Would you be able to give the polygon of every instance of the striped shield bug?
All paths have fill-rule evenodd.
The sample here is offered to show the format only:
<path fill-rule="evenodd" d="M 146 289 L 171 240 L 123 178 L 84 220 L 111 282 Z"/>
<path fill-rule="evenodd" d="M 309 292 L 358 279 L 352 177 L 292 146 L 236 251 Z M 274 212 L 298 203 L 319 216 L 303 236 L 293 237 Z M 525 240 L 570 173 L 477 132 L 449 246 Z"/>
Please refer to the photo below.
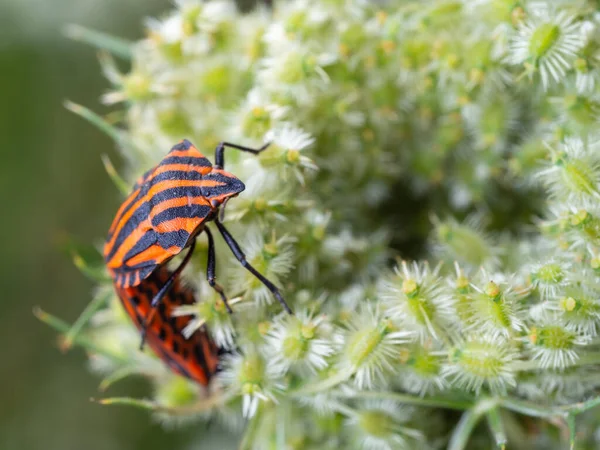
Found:
<path fill-rule="evenodd" d="M 195 300 L 192 290 L 184 287 L 177 279 L 156 309 L 152 310 L 151 301 L 169 279 L 172 274 L 164 267 L 160 267 L 149 275 L 145 280 L 136 286 L 124 288 L 116 287 L 116 291 L 126 311 L 138 328 L 144 331 L 147 342 L 157 356 L 175 372 L 206 386 L 218 368 L 220 350 L 211 339 L 205 327 L 197 330 L 186 340 L 182 332 L 191 320 L 189 316 L 173 317 L 172 312 L 176 306 L 193 304 Z M 145 320 L 150 316 L 151 320 Z"/>
<path fill-rule="evenodd" d="M 105 262 L 117 288 L 122 289 L 137 286 L 159 268 L 188 247 L 188 252 L 180 264 L 152 299 L 151 309 L 155 308 L 167 293 L 190 259 L 198 235 L 204 231 L 208 240 L 207 278 L 210 286 L 218 292 L 228 311 L 232 312 L 222 287 L 216 283 L 215 268 L 216 264 L 214 239 L 207 223 L 212 221 L 239 262 L 268 288 L 287 312 L 293 314 L 277 287 L 249 264 L 239 245 L 223 224 L 219 215 L 220 209 L 229 199 L 238 195 L 246 188 L 240 179 L 224 170 L 224 148 L 231 148 L 255 154 L 265 151 L 269 144 L 254 149 L 222 141 L 216 148 L 214 165 L 187 140 L 182 140 L 172 148 L 159 164 L 144 174 L 138 181 L 117 212 L 110 229 L 104 248 Z"/>

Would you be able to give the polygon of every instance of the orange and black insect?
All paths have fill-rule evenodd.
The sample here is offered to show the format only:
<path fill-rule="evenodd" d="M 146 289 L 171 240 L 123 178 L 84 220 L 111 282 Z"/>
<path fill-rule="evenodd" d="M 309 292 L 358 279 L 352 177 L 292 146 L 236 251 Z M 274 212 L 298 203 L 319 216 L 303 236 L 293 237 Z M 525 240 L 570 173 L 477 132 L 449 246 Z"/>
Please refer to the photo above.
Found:
<path fill-rule="evenodd" d="M 187 140 L 183 140 L 172 148 L 158 165 L 144 174 L 136 184 L 132 192 L 120 207 L 112 223 L 104 249 L 105 260 L 116 287 L 121 289 L 136 286 L 185 248 L 189 248 L 187 255 L 179 266 L 164 283 L 151 301 L 151 311 L 160 303 L 188 262 L 193 251 L 196 237 L 203 232 L 208 236 L 208 251 L 207 278 L 210 285 L 218 292 L 228 311 L 232 312 L 222 287 L 215 281 L 215 256 L 214 239 L 206 223 L 213 221 L 229 247 L 239 262 L 269 289 L 288 313 L 292 312 L 277 287 L 248 263 L 241 248 L 219 219 L 219 208 L 246 188 L 244 184 L 232 174 L 224 171 L 224 150 L 228 147 L 255 154 L 267 149 L 268 144 L 258 149 L 254 149 L 225 142 L 220 143 L 216 148 L 214 165 Z"/>
<path fill-rule="evenodd" d="M 212 340 L 205 327 L 196 330 L 188 339 L 184 339 L 183 330 L 191 320 L 189 316 L 175 317 L 171 314 L 176 306 L 192 304 L 195 302 L 193 291 L 175 280 L 172 287 L 159 304 L 151 321 L 146 325 L 146 320 L 152 308 L 151 303 L 153 298 L 170 278 L 172 274 L 164 266 L 151 273 L 142 283 L 134 287 L 116 288 L 117 293 L 129 315 L 140 330 L 145 330 L 146 340 L 158 357 L 171 367 L 173 371 L 206 386 L 218 368 L 220 350 Z"/>

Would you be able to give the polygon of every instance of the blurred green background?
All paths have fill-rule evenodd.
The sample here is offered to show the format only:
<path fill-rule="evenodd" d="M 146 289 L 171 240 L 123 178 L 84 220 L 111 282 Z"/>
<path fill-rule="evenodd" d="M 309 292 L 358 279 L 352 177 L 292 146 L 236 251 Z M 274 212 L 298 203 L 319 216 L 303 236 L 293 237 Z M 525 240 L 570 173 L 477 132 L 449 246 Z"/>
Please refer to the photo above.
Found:
<path fill-rule="evenodd" d="M 97 99 L 108 86 L 101 74 L 94 49 L 63 37 L 62 29 L 66 23 L 76 23 L 132 39 L 142 37 L 144 18 L 169 9 L 172 3 L 165 0 L 0 0 L 0 193 L 3 210 L 0 214 L 2 307 L 0 311 L 0 450 L 56 450 L 212 448 L 208 440 L 189 439 L 200 429 L 164 430 L 151 420 L 147 412 L 121 407 L 103 407 L 90 402 L 90 397 L 102 395 L 97 390 L 99 378 L 86 370 L 86 355 L 78 348 L 64 355 L 57 349 L 55 332 L 34 318 L 32 310 L 36 304 L 71 323 L 90 300 L 92 284 L 75 269 L 67 256 L 59 250 L 61 239 L 68 234 L 86 243 L 103 238 L 119 202 L 119 195 L 105 173 L 99 156 L 107 152 L 118 163 L 113 143 L 96 129 L 64 108 L 63 101 L 69 99 L 98 111 L 104 111 Z M 116 385 L 109 394 L 143 396 L 149 387 L 134 380 Z"/>

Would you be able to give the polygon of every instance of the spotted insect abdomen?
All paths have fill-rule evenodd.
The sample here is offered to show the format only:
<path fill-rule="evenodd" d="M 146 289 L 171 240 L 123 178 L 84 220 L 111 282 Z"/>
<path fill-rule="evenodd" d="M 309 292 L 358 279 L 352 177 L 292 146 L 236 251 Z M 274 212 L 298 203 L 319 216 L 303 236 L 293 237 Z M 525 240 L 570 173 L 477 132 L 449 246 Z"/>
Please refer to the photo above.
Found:
<path fill-rule="evenodd" d="M 191 320 L 188 316 L 174 317 L 173 312 L 177 306 L 192 304 L 195 302 L 193 292 L 176 281 L 172 288 L 162 301 L 151 323 L 146 328 L 146 341 L 159 358 L 165 362 L 173 371 L 206 386 L 218 369 L 219 355 L 219 349 L 214 343 L 205 328 L 197 330 L 186 340 L 183 335 L 183 330 Z M 151 309 L 150 304 L 153 297 L 167 280 L 172 273 L 162 266 L 137 286 L 128 288 L 117 288 L 117 292 L 127 312 L 140 331 Z"/>

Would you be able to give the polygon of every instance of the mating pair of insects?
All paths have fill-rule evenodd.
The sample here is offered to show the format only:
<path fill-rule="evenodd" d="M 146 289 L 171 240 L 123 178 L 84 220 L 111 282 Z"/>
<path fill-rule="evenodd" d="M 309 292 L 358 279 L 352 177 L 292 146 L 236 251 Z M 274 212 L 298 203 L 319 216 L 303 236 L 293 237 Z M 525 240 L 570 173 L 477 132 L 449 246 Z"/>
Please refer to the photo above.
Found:
<path fill-rule="evenodd" d="M 222 214 L 228 200 L 242 192 L 246 187 L 236 176 L 224 170 L 224 152 L 227 147 L 259 155 L 269 144 L 257 149 L 224 142 L 216 147 L 214 165 L 187 140 L 183 140 L 172 148 L 159 164 L 147 172 L 136 182 L 131 193 L 118 210 L 111 226 L 104 248 L 104 258 L 118 294 L 126 310 L 142 334 L 141 349 L 146 341 L 154 352 L 176 372 L 206 386 L 217 369 L 219 352 L 205 328 L 198 330 L 187 340 L 181 332 L 190 321 L 190 317 L 172 317 L 172 311 L 176 306 L 195 303 L 193 292 L 179 283 L 179 276 L 189 261 L 194 250 L 196 238 L 202 233 L 206 234 L 208 245 L 207 280 L 209 284 L 219 295 L 228 311 L 232 312 L 223 289 L 216 281 L 216 267 L 214 238 L 207 224 L 213 222 L 238 261 L 267 287 L 287 312 L 292 313 L 277 287 L 249 264 L 240 246 L 222 223 Z M 187 252 L 178 266 L 172 273 L 165 264 L 188 248 Z"/>

